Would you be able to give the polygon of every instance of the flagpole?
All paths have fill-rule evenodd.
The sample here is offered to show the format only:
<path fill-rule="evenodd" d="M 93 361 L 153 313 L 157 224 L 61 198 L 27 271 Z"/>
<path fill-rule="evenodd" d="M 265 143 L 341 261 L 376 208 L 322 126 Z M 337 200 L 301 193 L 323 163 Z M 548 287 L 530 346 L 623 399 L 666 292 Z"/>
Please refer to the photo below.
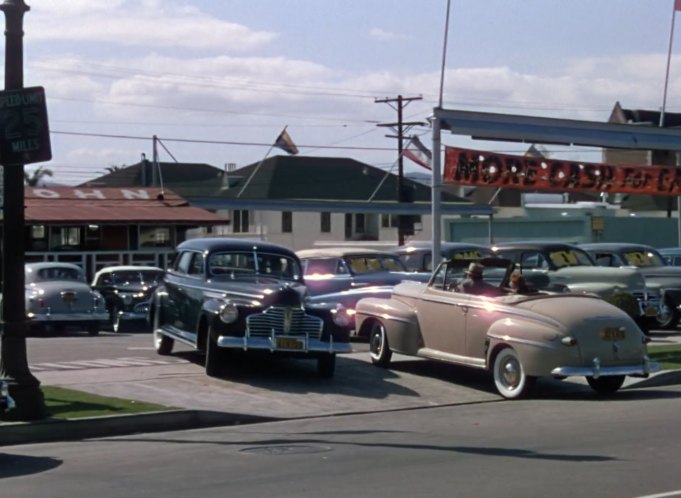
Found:
<path fill-rule="evenodd" d="M 671 57 L 673 42 L 674 31 L 677 0 L 674 0 L 675 3 L 674 6 L 670 32 L 668 52 L 667 62 L 666 67 L 666 72 L 664 86 L 663 99 L 659 122 L 659 126 L 662 127 L 664 126 L 664 117 L 666 106 L 670 68 Z"/>
<path fill-rule="evenodd" d="M 262 165 L 269 155 L 274 147 L 276 143 L 271 145 L 265 155 L 254 169 L 250 176 L 249 176 L 247 180 L 238 193 L 236 198 L 240 198 L 240 197 Z M 280 135 L 284 133 L 287 128 L 287 124 L 280 134 Z"/>

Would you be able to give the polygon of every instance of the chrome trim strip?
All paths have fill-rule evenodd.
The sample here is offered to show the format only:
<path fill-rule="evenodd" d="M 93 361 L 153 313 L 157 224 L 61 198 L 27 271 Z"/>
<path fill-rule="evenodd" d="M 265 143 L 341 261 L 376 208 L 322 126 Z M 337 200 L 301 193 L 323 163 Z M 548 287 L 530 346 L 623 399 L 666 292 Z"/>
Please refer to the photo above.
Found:
<path fill-rule="evenodd" d="M 628 365 L 605 367 L 599 365 L 595 365 L 590 367 L 557 367 L 551 370 L 551 375 L 560 377 L 579 376 L 586 376 L 598 378 L 598 377 L 622 375 L 647 377 L 651 373 L 659 371 L 659 363 L 646 362 L 636 365 Z"/>
<path fill-rule="evenodd" d="M 385 314 L 385 313 L 379 314 L 381 313 L 377 313 L 370 311 L 361 311 L 356 313 L 359 315 L 364 315 L 372 317 L 379 318 L 387 320 L 400 322 L 409 324 L 412 322 L 408 319 L 404 318 Z M 354 319 L 357 321 L 357 318 Z"/>
<path fill-rule="evenodd" d="M 304 348 L 296 350 L 292 349 L 278 349 L 270 337 L 249 337 L 219 336 L 217 340 L 217 345 L 223 348 L 240 349 L 247 350 L 251 349 L 260 350 L 267 350 L 273 352 L 294 352 L 307 353 L 314 352 L 343 354 L 352 352 L 352 347 L 350 343 L 328 342 L 315 339 L 308 339 L 304 341 Z"/>
<path fill-rule="evenodd" d="M 417 356 L 460 364 L 480 368 L 486 368 L 487 364 L 485 359 L 452 354 L 429 348 L 421 348 L 416 351 Z"/>
<path fill-rule="evenodd" d="M 520 338 L 512 336 L 495 334 L 488 334 L 487 336 L 491 339 L 495 339 L 501 341 L 512 344 L 520 344 L 540 348 L 551 350 L 557 349 L 557 343 L 549 343 L 525 339 Z"/>
<path fill-rule="evenodd" d="M 64 322 L 95 321 L 108 321 L 110 317 L 107 312 L 100 312 L 98 313 L 65 313 L 53 314 L 55 313 L 47 314 L 34 314 L 26 319 L 30 323 L 39 322 Z"/>

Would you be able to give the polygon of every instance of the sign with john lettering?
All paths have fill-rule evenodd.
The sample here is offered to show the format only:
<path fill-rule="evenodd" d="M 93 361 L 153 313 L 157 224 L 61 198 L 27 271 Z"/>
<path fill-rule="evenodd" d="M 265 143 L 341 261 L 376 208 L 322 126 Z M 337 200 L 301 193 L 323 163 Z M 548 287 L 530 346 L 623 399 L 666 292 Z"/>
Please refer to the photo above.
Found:
<path fill-rule="evenodd" d="M 49 161 L 52 157 L 44 87 L 31 87 L 21 89 L 4 91 L 0 92 L 0 165 L 15 165 Z"/>
<path fill-rule="evenodd" d="M 681 195 L 681 167 L 668 166 L 591 163 L 518 156 L 447 147 L 445 153 L 444 183 L 471 186 L 497 188 L 509 188 L 535 191 L 558 192 L 598 192 L 677 196 Z"/>

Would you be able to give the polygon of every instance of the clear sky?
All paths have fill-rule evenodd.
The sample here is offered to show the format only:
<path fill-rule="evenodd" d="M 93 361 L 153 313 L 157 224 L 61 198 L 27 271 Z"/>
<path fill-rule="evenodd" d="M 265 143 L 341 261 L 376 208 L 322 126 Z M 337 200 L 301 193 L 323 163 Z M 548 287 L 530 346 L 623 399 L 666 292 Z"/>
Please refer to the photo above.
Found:
<path fill-rule="evenodd" d="M 228 163 L 244 166 L 263 159 L 284 125 L 304 156 L 346 156 L 386 169 L 396 161 L 396 140 L 384 136 L 392 131 L 375 125 L 397 121 L 396 109 L 375 99 L 423 96 L 405 107 L 405 121 L 424 121 L 437 103 L 447 1 L 437 0 L 26 0 L 32 9 L 24 17 L 24 86 L 45 86 L 54 158 L 48 163 L 27 165 L 27 171 L 42 166 L 52 169 L 55 183 L 77 184 L 103 174 L 107 167 L 138 163 L 142 152 L 151 159 L 153 134 L 161 139 L 161 161 L 204 162 L 222 168 Z M 616 100 L 626 108 L 659 109 L 662 103 L 665 70 L 674 0 L 452 0 L 443 105 L 447 108 L 606 121 Z M 666 111 L 681 112 L 681 27 L 676 27 Z M 442 137 L 445 144 L 511 152 L 527 146 L 470 141 L 449 135 Z M 600 151 L 547 146 L 553 156 L 599 162 Z M 431 147 L 428 127 L 412 129 Z M 269 155 L 285 153 L 275 148 Z"/>

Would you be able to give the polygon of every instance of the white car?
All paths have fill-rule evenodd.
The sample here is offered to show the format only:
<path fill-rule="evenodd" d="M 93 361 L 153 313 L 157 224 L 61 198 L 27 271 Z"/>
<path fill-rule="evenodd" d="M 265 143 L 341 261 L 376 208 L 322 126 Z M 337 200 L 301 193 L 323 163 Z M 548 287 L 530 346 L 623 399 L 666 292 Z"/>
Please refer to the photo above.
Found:
<path fill-rule="evenodd" d="M 75 264 L 56 262 L 38 262 L 25 264 L 25 277 L 26 313 L 27 321 L 31 330 L 44 331 L 50 329 L 58 331 L 74 326 L 88 331 L 89 335 L 97 335 L 101 327 L 110 319 L 103 296 L 91 288 L 82 269 Z"/>

